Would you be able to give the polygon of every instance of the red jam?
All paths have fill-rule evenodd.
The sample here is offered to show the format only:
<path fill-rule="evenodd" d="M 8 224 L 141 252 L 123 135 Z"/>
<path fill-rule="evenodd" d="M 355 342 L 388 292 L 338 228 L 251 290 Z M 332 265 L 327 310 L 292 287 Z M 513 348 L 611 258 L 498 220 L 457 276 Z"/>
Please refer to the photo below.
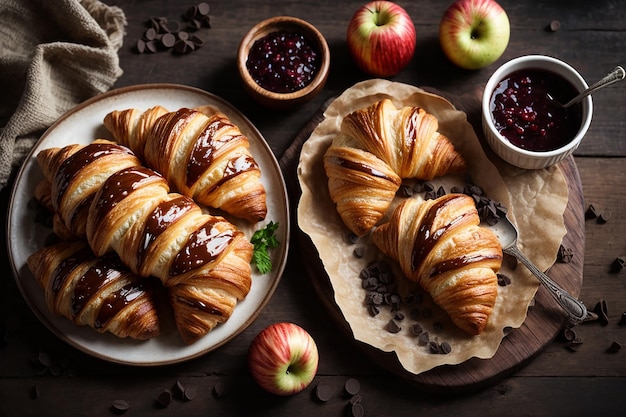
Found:
<path fill-rule="evenodd" d="M 319 54 L 302 34 L 278 31 L 269 34 L 255 41 L 250 51 L 246 65 L 250 74 L 257 84 L 267 90 L 278 93 L 290 93 L 301 89 L 308 85 L 316 75 L 319 65 Z"/>
<path fill-rule="evenodd" d="M 532 151 L 548 151 L 560 148 L 572 140 L 580 129 L 582 122 L 582 104 L 578 103 L 566 109 L 561 108 L 549 98 L 548 93 L 556 102 L 565 103 L 576 95 L 577 91 L 571 83 L 556 74 L 541 69 L 525 69 L 513 73 L 499 83 L 491 97 L 490 108 L 496 129 L 513 144 L 520 148 Z"/>

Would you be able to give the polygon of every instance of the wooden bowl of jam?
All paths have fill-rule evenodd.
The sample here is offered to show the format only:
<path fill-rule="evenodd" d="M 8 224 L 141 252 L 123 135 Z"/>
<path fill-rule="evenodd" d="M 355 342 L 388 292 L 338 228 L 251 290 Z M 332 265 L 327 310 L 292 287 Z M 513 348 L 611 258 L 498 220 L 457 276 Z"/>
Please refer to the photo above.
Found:
<path fill-rule="evenodd" d="M 582 101 L 567 108 L 563 108 L 556 102 L 565 103 L 587 87 L 587 83 L 579 73 L 568 64 L 555 58 L 539 55 L 528 55 L 511 60 L 496 70 L 487 83 L 482 97 L 482 122 L 484 134 L 490 146 L 501 158 L 513 165 L 528 169 L 540 169 L 553 165 L 566 158 L 576 150 L 590 126 L 593 110 L 592 98 L 589 96 Z"/>
<path fill-rule="evenodd" d="M 317 95 L 325 85 L 329 73 L 330 54 L 328 45 L 324 37 L 313 25 L 299 18 L 287 16 L 278 16 L 263 21 L 254 26 L 242 39 L 238 52 L 238 68 L 245 90 L 258 102 L 265 106 L 276 109 L 289 109 L 307 102 Z"/>

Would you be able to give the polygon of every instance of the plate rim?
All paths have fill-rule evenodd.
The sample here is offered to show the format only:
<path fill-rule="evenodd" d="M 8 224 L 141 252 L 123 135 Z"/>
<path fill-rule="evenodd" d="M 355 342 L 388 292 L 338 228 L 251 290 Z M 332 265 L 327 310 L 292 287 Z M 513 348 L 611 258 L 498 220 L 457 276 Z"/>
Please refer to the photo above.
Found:
<path fill-rule="evenodd" d="M 17 172 L 10 191 L 5 222 L 7 253 L 13 278 L 20 293 L 29 308 L 41 323 L 58 338 L 69 345 L 90 356 L 113 363 L 143 367 L 165 366 L 188 361 L 216 350 L 231 341 L 246 330 L 258 317 L 270 301 L 281 280 L 287 264 L 291 234 L 290 201 L 284 175 L 277 158 L 264 136 L 246 115 L 225 99 L 201 88 L 176 83 L 144 83 L 115 88 L 89 98 L 73 107 L 57 118 L 42 134 L 29 151 Z M 40 310 L 26 290 L 20 279 L 21 274 L 16 264 L 14 250 L 11 238 L 13 227 L 11 219 L 14 215 L 14 204 L 19 186 L 25 179 L 26 169 L 33 157 L 36 150 L 60 125 L 74 114 L 111 97 L 132 93 L 155 90 L 175 90 L 206 97 L 218 104 L 221 111 L 225 108 L 234 113 L 246 123 L 247 127 L 255 136 L 255 142 L 264 148 L 281 190 L 281 202 L 277 205 L 284 213 L 284 237 L 281 242 L 282 250 L 279 258 L 275 260 L 275 277 L 260 301 L 258 306 L 233 332 L 209 347 L 194 351 L 184 356 L 139 362 L 125 359 L 91 349 L 65 334 L 51 319 L 52 312 Z M 77 329 L 83 327 L 97 337 L 99 333 L 84 326 L 76 326 Z"/>

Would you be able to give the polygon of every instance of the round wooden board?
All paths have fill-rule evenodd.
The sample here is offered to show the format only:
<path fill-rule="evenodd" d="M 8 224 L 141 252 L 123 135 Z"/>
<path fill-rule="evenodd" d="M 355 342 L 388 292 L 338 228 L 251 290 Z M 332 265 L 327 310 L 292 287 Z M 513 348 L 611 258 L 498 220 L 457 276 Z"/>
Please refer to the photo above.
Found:
<path fill-rule="evenodd" d="M 394 353 L 383 352 L 365 343 L 357 343 L 377 364 L 395 374 L 412 382 L 417 387 L 430 392 L 462 393 L 476 390 L 495 383 L 518 369 L 534 357 L 558 335 L 566 319 L 560 308 L 545 288 L 540 287 L 535 298 L 535 303 L 529 311 L 526 321 L 520 328 L 512 330 L 503 340 L 495 355 L 489 360 L 474 358 L 457 365 L 441 366 L 417 375 L 408 372 L 399 363 Z M 567 181 L 569 189 L 569 199 L 564 215 L 567 232 L 562 243 L 564 247 L 572 249 L 575 255 L 570 263 L 555 263 L 547 274 L 566 290 L 575 296 L 579 296 L 582 286 L 584 258 L 584 201 L 579 174 L 573 156 L 560 163 L 560 168 Z M 293 228 L 294 240 L 298 245 L 306 270 L 321 301 L 349 337 L 353 337 L 351 331 L 334 299 L 333 291 L 316 249 L 308 237 L 297 228 Z M 292 214 L 295 216 L 300 194 L 296 171 L 302 145 L 323 118 L 324 106 L 303 129 L 280 160 L 290 196 Z M 479 105 L 475 95 L 459 97 L 451 100 L 458 108 L 466 112 L 477 133 L 481 135 Z"/>

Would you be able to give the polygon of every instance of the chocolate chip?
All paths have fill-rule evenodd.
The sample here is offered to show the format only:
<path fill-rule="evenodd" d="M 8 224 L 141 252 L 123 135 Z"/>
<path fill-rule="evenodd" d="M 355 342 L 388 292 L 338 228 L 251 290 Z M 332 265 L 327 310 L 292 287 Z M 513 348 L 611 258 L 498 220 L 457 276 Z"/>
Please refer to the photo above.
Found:
<path fill-rule="evenodd" d="M 555 32 L 559 30 L 561 26 L 561 25 L 560 21 L 556 20 L 552 20 L 549 24 L 548 26 L 548 30 L 552 32 Z"/>
<path fill-rule="evenodd" d="M 624 312 L 623 312 L 618 323 L 620 325 L 626 325 L 626 311 Z"/>
<path fill-rule="evenodd" d="M 387 324 L 386 326 L 386 330 L 391 333 L 397 333 L 401 331 L 401 328 L 395 320 L 391 319 Z"/>
<path fill-rule="evenodd" d="M 423 331 L 418 337 L 418 343 L 420 346 L 424 346 L 428 344 L 429 342 L 429 334 L 427 331 Z"/>
<path fill-rule="evenodd" d="M 171 33 L 165 33 L 161 38 L 161 45 L 166 48 L 170 48 L 174 46 L 176 42 L 176 36 Z"/>
<path fill-rule="evenodd" d="M 626 261 L 624 258 L 618 257 L 612 262 L 610 270 L 611 273 L 617 273 L 621 271 L 626 265 Z"/>
<path fill-rule="evenodd" d="M 582 344 L 583 343 L 581 338 L 577 338 L 573 340 L 568 342 L 565 347 L 565 348 L 571 352 L 573 352 L 577 351 Z"/>
<path fill-rule="evenodd" d="M 413 188 L 410 185 L 404 184 L 400 187 L 399 192 L 399 194 L 401 197 L 408 198 L 413 196 L 414 192 Z"/>
<path fill-rule="evenodd" d="M 429 353 L 436 354 L 440 353 L 440 345 L 435 341 L 430 341 L 428 344 Z"/>
<path fill-rule="evenodd" d="M 349 243 L 351 244 L 355 244 L 358 242 L 359 238 L 359 236 L 352 232 L 350 232 L 347 237 Z"/>
<path fill-rule="evenodd" d="M 351 404 L 350 408 L 351 414 L 351 416 L 356 417 L 363 417 L 364 415 L 364 409 L 361 403 L 359 402 L 357 403 Z"/>
<path fill-rule="evenodd" d="M 593 312 L 597 314 L 598 315 L 598 319 L 601 323 L 603 325 L 608 325 L 609 322 L 608 317 L 608 310 L 606 300 L 600 300 L 602 301 L 597 302 L 595 306 L 594 307 Z"/>
<path fill-rule="evenodd" d="M 563 263 L 570 263 L 573 257 L 574 256 L 573 251 L 571 248 L 567 248 L 565 247 L 561 244 L 558 251 L 557 256 L 557 261 Z"/>
<path fill-rule="evenodd" d="M 187 54 L 192 52 L 196 49 L 194 43 L 189 40 L 179 40 L 174 44 L 174 48 L 173 51 L 177 54 Z"/>
<path fill-rule="evenodd" d="M 607 223 L 611 216 L 610 212 L 606 213 L 602 213 L 598 216 L 597 221 L 597 223 L 602 224 L 603 224 Z"/>
<path fill-rule="evenodd" d="M 209 14 L 210 10 L 210 6 L 209 4 L 205 2 L 200 2 L 196 7 L 197 14 L 201 15 L 202 16 L 206 16 Z"/>
<path fill-rule="evenodd" d="M 441 343 L 440 348 L 440 353 L 445 354 L 449 354 L 452 350 L 452 349 L 451 345 L 447 342 L 445 342 L 445 341 Z"/>
<path fill-rule="evenodd" d="M 214 386 L 212 391 L 215 398 L 221 398 L 226 394 L 226 390 L 225 385 L 221 382 L 217 382 Z"/>
<path fill-rule="evenodd" d="M 417 323 L 414 323 L 410 328 L 411 335 L 418 336 L 423 333 L 424 330 L 421 324 Z"/>
<path fill-rule="evenodd" d="M 497 273 L 496 275 L 497 279 L 497 282 L 499 286 L 506 286 L 511 284 L 511 278 L 506 275 L 501 273 Z"/>
<path fill-rule="evenodd" d="M 356 258 L 361 258 L 364 256 L 365 252 L 365 247 L 363 246 L 359 246 L 354 249 L 353 253 Z"/>
<path fill-rule="evenodd" d="M 127 401 L 123 400 L 116 400 L 112 403 L 111 407 L 113 411 L 119 413 L 123 413 L 127 411 L 130 407 L 129 403 Z"/>
<path fill-rule="evenodd" d="M 588 220 L 597 218 L 598 216 L 597 210 L 593 204 L 590 204 L 585 212 L 585 219 Z"/>
<path fill-rule="evenodd" d="M 576 339 L 577 337 L 576 333 L 574 329 L 570 327 L 566 328 L 564 328 L 562 332 L 562 336 L 565 341 L 570 342 Z"/>
<path fill-rule="evenodd" d="M 197 394 L 197 386 L 195 385 L 190 385 L 185 388 L 185 389 L 183 397 L 185 400 L 190 401 L 196 398 Z"/>
<path fill-rule="evenodd" d="M 621 344 L 615 341 L 614 340 L 608 349 L 607 347 L 607 353 L 609 353 L 613 354 L 619 352 L 619 351 L 621 348 Z"/>
<path fill-rule="evenodd" d="M 315 395 L 316 399 L 322 402 L 327 402 L 332 396 L 332 391 L 330 387 L 328 385 L 324 384 L 318 384 L 316 387 L 315 391 Z"/>
<path fill-rule="evenodd" d="M 360 390 L 360 383 L 358 379 L 354 378 L 350 378 L 344 382 L 344 390 L 348 395 L 352 396 L 357 394 Z"/>
<path fill-rule="evenodd" d="M 356 394 L 352 396 L 349 401 L 350 404 L 354 404 L 361 403 L 362 399 L 362 397 L 360 394 Z"/>
<path fill-rule="evenodd" d="M 157 397 L 157 404 L 162 407 L 165 408 L 171 403 L 172 396 L 172 392 L 168 389 L 164 389 Z"/>
<path fill-rule="evenodd" d="M 183 399 L 184 397 L 185 387 L 183 383 L 179 380 L 177 380 L 173 387 L 173 392 L 179 399 Z"/>

